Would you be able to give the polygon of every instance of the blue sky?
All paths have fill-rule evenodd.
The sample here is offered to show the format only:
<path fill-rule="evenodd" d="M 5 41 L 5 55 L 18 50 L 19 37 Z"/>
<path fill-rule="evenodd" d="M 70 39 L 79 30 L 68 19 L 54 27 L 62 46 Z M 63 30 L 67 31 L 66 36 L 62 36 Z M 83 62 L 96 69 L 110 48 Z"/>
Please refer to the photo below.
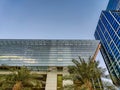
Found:
<path fill-rule="evenodd" d="M 0 38 L 22 38 L 31 39 L 29 38 L 38 39 L 94 39 L 94 32 L 99 18 L 101 10 L 105 10 L 108 3 L 108 0 L 0 0 Z"/>
<path fill-rule="evenodd" d="M 0 39 L 94 39 L 94 33 L 101 11 L 106 9 L 107 3 L 108 5 L 108 0 L 0 0 Z M 101 56 L 99 54 L 97 58 L 97 59 L 102 60 L 101 63 L 102 66 L 105 66 Z"/>

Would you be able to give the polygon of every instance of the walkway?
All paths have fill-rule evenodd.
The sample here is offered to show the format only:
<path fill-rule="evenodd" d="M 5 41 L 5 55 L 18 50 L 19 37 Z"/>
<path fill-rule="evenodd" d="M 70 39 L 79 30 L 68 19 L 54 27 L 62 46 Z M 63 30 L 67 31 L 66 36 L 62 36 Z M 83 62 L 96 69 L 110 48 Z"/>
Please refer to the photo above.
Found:
<path fill-rule="evenodd" d="M 46 85 L 45 90 L 57 90 L 57 73 L 55 72 L 48 72 L 47 75 Z"/>

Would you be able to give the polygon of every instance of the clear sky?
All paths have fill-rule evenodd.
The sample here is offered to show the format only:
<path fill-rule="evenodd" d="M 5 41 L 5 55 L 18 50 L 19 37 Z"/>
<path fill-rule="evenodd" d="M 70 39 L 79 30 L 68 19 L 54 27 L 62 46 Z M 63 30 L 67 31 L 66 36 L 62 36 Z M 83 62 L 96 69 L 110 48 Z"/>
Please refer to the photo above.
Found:
<path fill-rule="evenodd" d="M 101 10 L 105 10 L 108 3 L 108 0 L 0 0 L 0 39 L 3 38 L 7 38 L 11 39 L 13 38 L 18 39 L 16 38 L 22 39 L 26 38 L 26 39 L 30 38 L 28 39 L 94 39 L 94 33 L 101 11 Z"/>
<path fill-rule="evenodd" d="M 94 39 L 94 33 L 101 11 L 106 9 L 108 2 L 108 0 L 0 0 L 0 39 Z M 98 56 L 98 59 L 102 60 L 100 59 L 102 58 L 99 54 Z M 105 64 L 101 61 L 101 65 L 103 65 Z"/>

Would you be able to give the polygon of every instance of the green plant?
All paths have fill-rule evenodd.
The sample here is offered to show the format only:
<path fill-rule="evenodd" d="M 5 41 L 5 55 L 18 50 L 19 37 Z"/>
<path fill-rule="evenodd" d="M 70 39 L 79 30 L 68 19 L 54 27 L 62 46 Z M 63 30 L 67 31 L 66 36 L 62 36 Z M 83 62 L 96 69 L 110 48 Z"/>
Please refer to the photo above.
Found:
<path fill-rule="evenodd" d="M 58 90 L 61 90 L 63 85 L 62 86 L 63 83 L 62 82 L 63 78 L 62 80 L 62 75 L 58 74 L 57 77 L 57 86 Z"/>
<path fill-rule="evenodd" d="M 44 83 L 45 85 L 45 82 L 37 78 L 43 77 L 40 75 L 39 76 L 35 74 L 31 74 L 29 70 L 27 68 L 23 67 L 19 68 L 21 69 L 18 69 L 14 68 L 16 69 L 11 69 L 12 74 L 11 72 L 11 74 L 0 77 L 0 86 L 2 89 L 3 90 L 8 90 L 8 88 L 11 88 L 11 90 L 25 90 L 23 89 L 30 90 L 35 90 L 32 88 L 40 88 L 38 89 L 42 88 L 42 84 Z"/>

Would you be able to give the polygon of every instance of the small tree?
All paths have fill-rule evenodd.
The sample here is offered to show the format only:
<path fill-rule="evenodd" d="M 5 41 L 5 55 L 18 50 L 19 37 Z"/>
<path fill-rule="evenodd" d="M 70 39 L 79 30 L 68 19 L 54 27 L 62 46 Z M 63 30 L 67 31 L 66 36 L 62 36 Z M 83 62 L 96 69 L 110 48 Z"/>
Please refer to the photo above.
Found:
<path fill-rule="evenodd" d="M 70 78 L 72 76 L 71 80 L 72 79 L 74 83 L 73 87 L 74 85 L 75 90 L 103 90 L 102 81 L 101 83 L 101 78 L 100 78 L 102 74 L 104 74 L 105 69 L 103 69 L 100 67 L 98 67 L 99 63 L 99 62 L 94 61 L 93 58 L 89 58 L 89 59 L 90 60 L 86 61 L 80 57 L 79 56 L 79 60 L 77 60 L 73 59 L 72 61 L 74 64 L 74 66 L 68 66 L 68 70 L 70 74 Z"/>

